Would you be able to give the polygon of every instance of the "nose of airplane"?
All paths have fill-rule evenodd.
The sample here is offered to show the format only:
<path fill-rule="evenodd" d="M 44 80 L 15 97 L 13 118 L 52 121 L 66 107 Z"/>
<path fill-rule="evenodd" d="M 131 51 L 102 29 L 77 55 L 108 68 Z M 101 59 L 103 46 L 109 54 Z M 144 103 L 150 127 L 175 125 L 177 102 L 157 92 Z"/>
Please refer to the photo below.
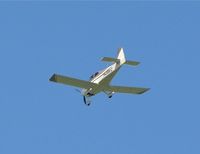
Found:
<path fill-rule="evenodd" d="M 82 89 L 81 94 L 81 95 L 86 96 L 87 92 L 87 89 Z"/>

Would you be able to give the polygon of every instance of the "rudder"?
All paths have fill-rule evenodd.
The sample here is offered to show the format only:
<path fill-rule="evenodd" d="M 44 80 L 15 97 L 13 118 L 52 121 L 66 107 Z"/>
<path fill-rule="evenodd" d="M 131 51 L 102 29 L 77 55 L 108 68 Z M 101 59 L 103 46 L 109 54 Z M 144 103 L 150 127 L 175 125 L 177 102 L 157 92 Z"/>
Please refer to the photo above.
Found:
<path fill-rule="evenodd" d="M 124 48 L 119 48 L 117 58 L 118 59 L 120 60 L 120 65 L 124 64 L 126 61 L 125 55 L 123 49 Z"/>

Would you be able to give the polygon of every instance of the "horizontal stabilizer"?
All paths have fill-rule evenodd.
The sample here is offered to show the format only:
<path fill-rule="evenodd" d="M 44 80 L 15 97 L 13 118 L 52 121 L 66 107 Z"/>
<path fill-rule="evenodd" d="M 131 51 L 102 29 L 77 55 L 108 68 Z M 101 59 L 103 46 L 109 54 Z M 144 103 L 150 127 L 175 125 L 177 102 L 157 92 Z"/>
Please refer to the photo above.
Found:
<path fill-rule="evenodd" d="M 140 62 L 127 60 L 127 61 L 124 63 L 128 65 L 137 66 L 139 63 L 140 65 Z"/>
<path fill-rule="evenodd" d="M 55 82 L 64 84 L 77 87 L 88 89 L 89 88 L 93 88 L 97 86 L 97 84 L 87 81 L 82 80 L 69 77 L 55 74 L 53 74 L 53 76 L 48 80 Z"/>
<path fill-rule="evenodd" d="M 100 60 L 102 61 L 111 62 L 120 63 L 120 59 L 113 58 L 109 57 L 104 57 Z M 140 62 L 127 60 L 127 62 L 126 60 L 124 64 L 135 66 L 138 66 L 136 65 L 140 64 Z"/>
<path fill-rule="evenodd" d="M 113 58 L 109 57 L 104 57 L 100 60 L 103 61 L 110 62 L 114 62 L 119 63 L 120 61 L 120 59 Z"/>
<path fill-rule="evenodd" d="M 137 94 L 141 94 L 149 90 L 149 88 L 144 88 L 134 87 L 130 87 L 116 86 L 110 86 L 104 90 L 109 91 L 110 91 L 118 93 L 124 93 Z"/>

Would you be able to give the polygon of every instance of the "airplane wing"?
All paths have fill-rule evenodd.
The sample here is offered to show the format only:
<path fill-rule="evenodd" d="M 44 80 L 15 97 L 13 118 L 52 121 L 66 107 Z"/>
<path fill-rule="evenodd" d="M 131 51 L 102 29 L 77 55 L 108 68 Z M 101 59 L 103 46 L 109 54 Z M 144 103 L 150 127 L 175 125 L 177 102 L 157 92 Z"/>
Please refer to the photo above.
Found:
<path fill-rule="evenodd" d="M 141 94 L 149 90 L 149 88 L 144 88 L 134 87 L 130 87 L 116 86 L 110 86 L 104 90 L 108 91 L 107 90 L 109 91 L 121 93 L 125 93 L 136 94 Z"/>
<path fill-rule="evenodd" d="M 87 89 L 89 88 L 93 88 L 97 86 L 97 84 L 87 81 L 82 80 L 69 77 L 56 74 L 53 74 L 51 78 L 49 80 L 53 82 L 56 82 L 72 86 L 83 88 Z"/>

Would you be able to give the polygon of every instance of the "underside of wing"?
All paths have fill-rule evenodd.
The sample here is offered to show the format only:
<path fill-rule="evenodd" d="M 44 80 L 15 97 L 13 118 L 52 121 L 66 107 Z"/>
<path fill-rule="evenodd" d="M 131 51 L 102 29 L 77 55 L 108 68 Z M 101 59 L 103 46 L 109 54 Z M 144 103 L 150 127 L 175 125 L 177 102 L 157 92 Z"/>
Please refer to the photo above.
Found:
<path fill-rule="evenodd" d="M 106 90 L 119 93 L 124 93 L 137 94 L 141 94 L 149 90 L 149 88 L 144 88 L 134 87 L 130 87 L 116 86 L 108 86 L 110 87 L 106 88 Z"/>
<path fill-rule="evenodd" d="M 93 88 L 97 86 L 97 84 L 87 81 L 82 80 L 69 77 L 56 74 L 52 74 L 54 75 L 49 79 L 50 81 L 64 84 L 77 87 L 88 89 L 89 88 Z"/>

